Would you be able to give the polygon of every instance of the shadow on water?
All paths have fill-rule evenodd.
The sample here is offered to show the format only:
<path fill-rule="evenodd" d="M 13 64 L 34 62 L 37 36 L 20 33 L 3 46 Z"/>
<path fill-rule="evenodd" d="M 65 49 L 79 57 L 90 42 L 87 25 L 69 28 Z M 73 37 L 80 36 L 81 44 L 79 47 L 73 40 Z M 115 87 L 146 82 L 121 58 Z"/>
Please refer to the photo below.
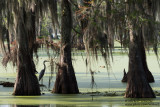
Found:
<path fill-rule="evenodd" d="M 60 105 L 58 104 L 59 105 L 55 104 L 57 105 L 47 104 L 45 105 L 0 105 L 0 107 L 78 107 L 75 105 Z"/>

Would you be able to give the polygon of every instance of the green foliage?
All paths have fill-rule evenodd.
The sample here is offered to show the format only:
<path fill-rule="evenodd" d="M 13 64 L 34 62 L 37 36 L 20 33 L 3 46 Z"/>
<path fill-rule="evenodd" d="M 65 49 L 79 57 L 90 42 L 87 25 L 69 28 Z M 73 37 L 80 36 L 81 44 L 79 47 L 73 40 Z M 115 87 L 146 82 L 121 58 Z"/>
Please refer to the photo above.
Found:
<path fill-rule="evenodd" d="M 50 35 L 49 32 L 50 34 L 49 29 L 52 28 L 52 24 L 51 26 L 52 23 L 50 18 L 46 17 L 45 16 L 41 22 L 41 29 L 40 33 L 41 31 L 41 36 L 46 36 Z"/>

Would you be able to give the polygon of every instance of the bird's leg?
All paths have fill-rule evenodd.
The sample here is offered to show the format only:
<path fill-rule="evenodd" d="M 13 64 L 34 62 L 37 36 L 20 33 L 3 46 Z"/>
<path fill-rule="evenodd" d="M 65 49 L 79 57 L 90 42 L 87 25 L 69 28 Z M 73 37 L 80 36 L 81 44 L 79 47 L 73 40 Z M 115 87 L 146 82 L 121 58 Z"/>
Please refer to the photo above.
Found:
<path fill-rule="evenodd" d="M 42 87 L 42 92 L 43 90 L 43 77 L 41 81 Z"/>

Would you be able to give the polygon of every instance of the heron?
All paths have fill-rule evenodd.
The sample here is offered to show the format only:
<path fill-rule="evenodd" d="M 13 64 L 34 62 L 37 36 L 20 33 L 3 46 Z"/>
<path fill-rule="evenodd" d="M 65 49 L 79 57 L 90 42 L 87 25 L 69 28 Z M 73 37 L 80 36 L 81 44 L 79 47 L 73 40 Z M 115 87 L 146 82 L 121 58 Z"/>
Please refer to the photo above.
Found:
<path fill-rule="evenodd" d="M 39 81 L 43 78 L 45 71 L 46 67 L 45 62 L 49 62 L 50 61 L 45 61 L 47 60 L 43 61 L 44 69 L 42 69 L 39 75 Z"/>

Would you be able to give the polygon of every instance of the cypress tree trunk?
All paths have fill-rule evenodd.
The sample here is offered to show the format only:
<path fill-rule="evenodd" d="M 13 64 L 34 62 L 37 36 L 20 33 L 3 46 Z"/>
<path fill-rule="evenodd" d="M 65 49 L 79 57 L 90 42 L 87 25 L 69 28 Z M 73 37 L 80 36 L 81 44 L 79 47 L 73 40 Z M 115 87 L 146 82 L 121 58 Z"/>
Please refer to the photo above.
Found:
<path fill-rule="evenodd" d="M 128 75 L 127 87 L 125 95 L 125 97 L 130 98 L 155 98 L 155 95 L 153 91 L 148 82 L 143 63 L 142 56 L 144 55 L 142 51 L 141 52 L 143 40 L 142 39 L 142 32 L 138 33 L 140 35 L 137 35 L 134 31 L 134 34 L 132 30 L 130 30 L 130 37 L 129 54 L 129 71 L 127 77 Z"/>
<path fill-rule="evenodd" d="M 29 45 L 29 49 L 32 63 L 31 63 L 35 72 L 35 73 L 39 73 L 36 71 L 36 68 L 33 60 L 33 56 L 35 44 L 36 38 L 36 23 L 35 25 L 36 19 L 35 21 L 36 17 L 35 12 L 31 10 L 30 12 L 31 16 L 30 19 L 31 17 L 31 22 L 30 22 L 32 27 L 29 29 L 28 30 L 28 37 L 29 41 L 28 39 L 29 44 L 27 45 Z"/>
<path fill-rule="evenodd" d="M 135 39 L 137 39 L 137 43 L 139 43 L 139 45 L 137 44 L 139 47 L 137 48 L 139 52 L 141 55 L 138 57 L 140 57 L 139 59 L 141 60 L 142 64 L 145 74 L 146 78 L 149 83 L 154 82 L 154 78 L 151 72 L 149 71 L 146 60 L 146 53 L 145 51 L 143 38 L 142 31 L 142 27 L 137 28 L 139 29 L 139 32 L 136 32 L 137 29 L 134 29 L 134 33 L 135 32 L 139 34 L 136 34 L 136 36 L 140 35 L 139 36 L 138 38 L 134 38 L 133 38 L 133 42 Z M 137 2 L 133 0 L 134 1 L 129 1 L 127 4 L 127 11 L 130 13 L 134 13 L 134 11 L 141 11 L 144 9 L 140 9 L 141 8 L 144 8 L 141 6 L 142 5 Z M 136 22 L 139 20 L 132 18 L 131 18 L 129 23 L 133 22 L 131 23 L 133 24 L 135 28 L 139 25 L 140 25 L 141 22 Z M 128 72 L 126 76 L 124 74 L 124 78 L 122 80 L 123 82 L 127 82 L 127 81 L 129 77 L 128 75 L 130 75 L 129 72 Z M 132 34 L 129 35 L 133 35 L 133 37 L 135 37 L 135 34 L 134 35 L 132 31 Z M 140 5 L 140 8 L 137 6 Z M 133 46 L 128 47 L 130 48 Z M 143 26 L 142 24 L 141 26 Z M 129 69 L 131 69 L 130 67 Z M 134 25 L 135 24 L 137 25 Z"/>
<path fill-rule="evenodd" d="M 36 70 L 35 71 L 35 66 L 33 60 L 33 52 L 34 51 L 30 50 L 29 46 L 33 44 L 31 41 L 29 43 L 30 37 L 28 35 L 26 28 L 26 24 L 28 23 L 26 17 L 27 14 L 24 8 L 26 7 L 22 7 L 18 16 L 17 14 L 18 17 L 17 30 L 17 37 L 16 37 L 18 44 L 17 61 L 18 59 L 17 66 L 17 76 L 16 83 L 15 83 L 13 95 L 40 95 L 40 90 L 38 80 L 35 74 Z"/>
<path fill-rule="evenodd" d="M 140 50 L 142 55 L 141 54 L 142 62 L 146 76 L 147 80 L 149 83 L 154 82 L 155 82 L 154 79 L 153 75 L 152 74 L 149 70 L 147 64 L 146 58 L 146 54 L 143 41 L 143 39 L 142 37 L 141 43 L 140 47 L 141 46 Z"/>
<path fill-rule="evenodd" d="M 143 41 L 143 37 L 142 40 L 139 51 L 140 51 L 141 55 L 141 58 L 143 66 L 145 72 L 146 78 L 149 83 L 155 82 L 154 79 L 153 75 L 152 74 L 149 70 L 147 64 L 146 58 L 146 54 Z M 122 78 L 122 82 L 127 82 L 128 78 L 128 73 L 123 75 L 125 76 Z"/>
<path fill-rule="evenodd" d="M 71 8 L 70 4 L 68 0 L 62 0 L 61 6 L 62 10 L 62 17 L 61 24 L 62 22 L 61 29 L 61 51 L 60 62 L 57 75 L 56 76 L 56 80 L 55 85 L 53 91 L 54 93 L 69 94 L 75 94 L 79 93 L 79 91 L 75 74 L 72 64 L 71 55 L 71 39 L 72 21 Z"/>

